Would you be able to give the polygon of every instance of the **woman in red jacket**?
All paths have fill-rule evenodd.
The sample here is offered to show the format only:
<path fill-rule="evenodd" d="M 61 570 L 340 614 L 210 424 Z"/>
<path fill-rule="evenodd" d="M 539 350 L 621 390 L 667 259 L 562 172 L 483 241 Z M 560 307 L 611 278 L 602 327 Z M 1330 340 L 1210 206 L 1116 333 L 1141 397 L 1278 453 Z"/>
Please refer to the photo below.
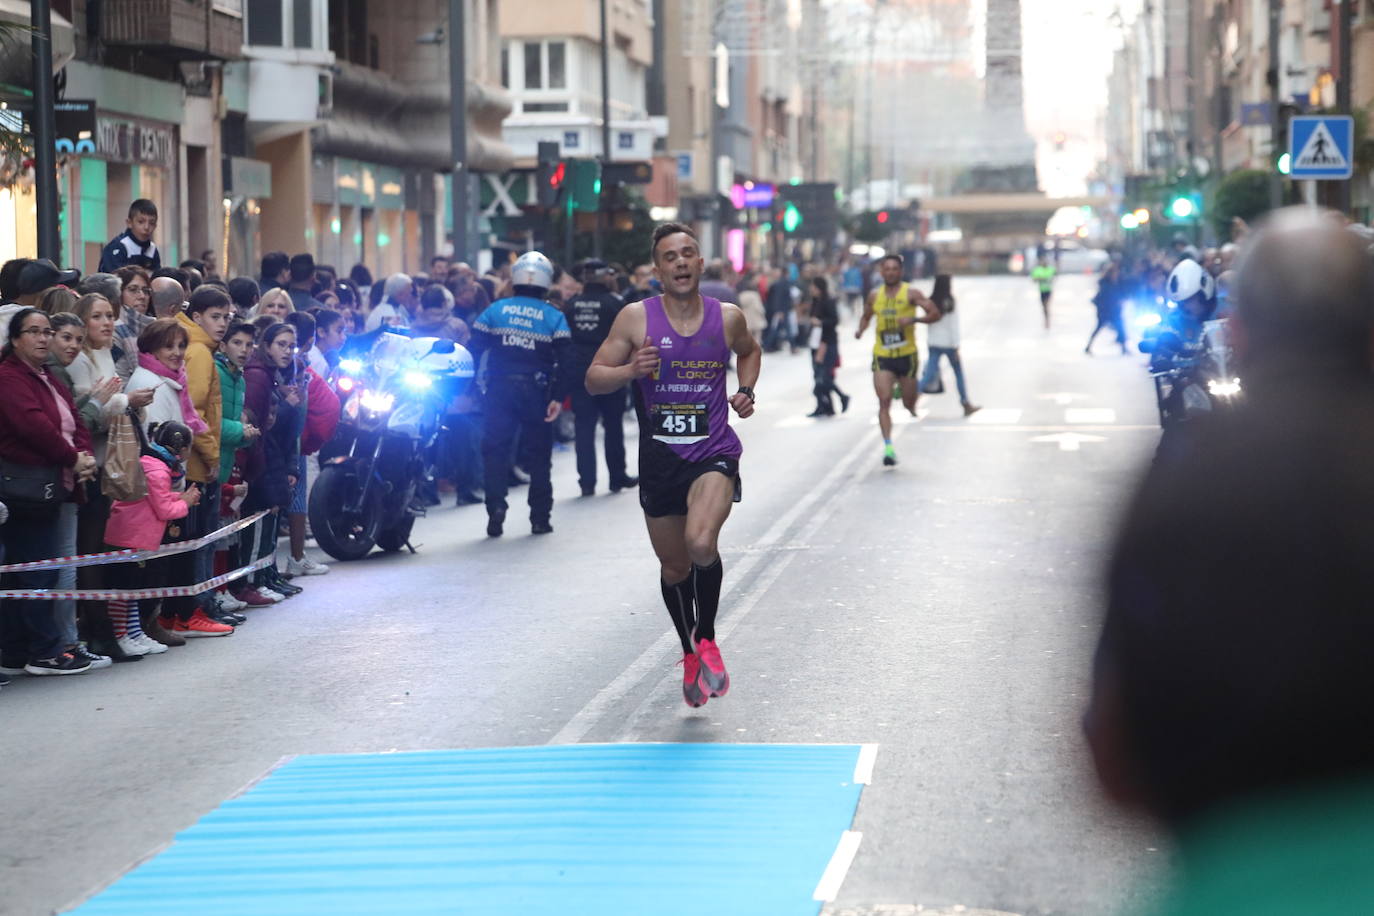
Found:
<path fill-rule="evenodd" d="M 93 477 L 96 467 L 88 431 L 78 416 L 70 391 L 53 377 L 46 366 L 54 334 L 46 313 L 27 307 L 11 314 L 3 324 L 7 339 L 0 354 L 0 465 L 6 476 L 53 472 L 60 491 L 73 493 L 77 484 Z M 52 599 L 34 600 L 5 599 L 0 604 L 0 676 L 24 672 L 36 676 L 81 673 L 90 669 L 90 662 L 65 652 L 55 619 Z M 47 504 L 24 504 L 12 499 L 6 500 L 11 517 L 0 529 L 7 564 L 51 558 L 57 549 L 59 498 Z M 3 574 L 0 587 L 34 589 L 56 587 L 58 572 L 55 568 Z"/>

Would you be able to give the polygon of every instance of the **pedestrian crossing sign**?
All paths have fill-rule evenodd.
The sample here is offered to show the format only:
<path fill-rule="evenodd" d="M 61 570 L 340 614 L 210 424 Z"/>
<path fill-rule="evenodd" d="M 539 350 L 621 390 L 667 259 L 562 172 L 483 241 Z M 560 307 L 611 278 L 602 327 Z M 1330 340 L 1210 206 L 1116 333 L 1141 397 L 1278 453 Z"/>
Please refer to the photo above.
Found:
<path fill-rule="evenodd" d="M 1338 180 L 1349 180 L 1353 173 L 1353 118 L 1349 116 L 1294 116 L 1290 123 L 1291 177 L 1295 179 Z"/>

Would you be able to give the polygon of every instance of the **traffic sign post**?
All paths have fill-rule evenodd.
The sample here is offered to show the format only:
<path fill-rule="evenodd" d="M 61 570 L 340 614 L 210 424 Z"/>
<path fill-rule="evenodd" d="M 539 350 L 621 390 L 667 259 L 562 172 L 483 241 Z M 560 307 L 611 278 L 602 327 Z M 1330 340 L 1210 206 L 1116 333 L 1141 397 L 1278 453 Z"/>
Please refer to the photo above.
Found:
<path fill-rule="evenodd" d="M 1294 116 L 1290 123 L 1290 177 L 1294 179 L 1313 180 L 1349 180 L 1353 174 L 1353 146 L 1354 128 L 1353 117 L 1347 116 L 1324 115 L 1320 116 Z"/>

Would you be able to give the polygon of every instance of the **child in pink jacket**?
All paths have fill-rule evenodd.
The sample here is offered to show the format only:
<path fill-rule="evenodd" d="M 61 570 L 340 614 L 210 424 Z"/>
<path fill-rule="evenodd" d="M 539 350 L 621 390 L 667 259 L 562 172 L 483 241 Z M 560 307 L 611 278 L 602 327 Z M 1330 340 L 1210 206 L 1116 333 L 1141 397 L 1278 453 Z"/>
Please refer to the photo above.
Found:
<path fill-rule="evenodd" d="M 184 463 L 189 455 L 193 436 L 186 424 L 174 420 L 158 424 L 151 432 L 139 461 L 147 484 L 147 494 L 142 500 L 113 502 L 104 537 L 109 550 L 125 549 L 154 550 L 167 541 L 181 540 L 182 520 L 200 499 L 199 488 L 185 489 Z M 119 650 L 132 658 L 166 651 L 169 645 L 145 635 L 143 623 L 157 610 L 160 600 L 120 600 L 108 601 L 108 609 Z M 147 589 L 168 586 L 172 557 L 162 558 L 107 566 L 107 582 L 112 589 Z M 184 639 L 170 644 L 184 644 Z"/>

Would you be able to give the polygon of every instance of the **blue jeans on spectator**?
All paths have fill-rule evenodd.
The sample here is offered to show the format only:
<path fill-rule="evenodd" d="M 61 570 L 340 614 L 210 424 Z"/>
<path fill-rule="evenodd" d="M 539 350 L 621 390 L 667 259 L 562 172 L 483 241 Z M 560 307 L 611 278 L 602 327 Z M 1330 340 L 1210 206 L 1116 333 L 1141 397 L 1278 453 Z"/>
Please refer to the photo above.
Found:
<path fill-rule="evenodd" d="M 68 501 L 60 507 L 58 519 L 59 541 L 54 555 L 63 557 L 74 556 L 77 552 L 77 523 L 78 504 Z M 72 598 L 54 599 L 54 620 L 64 648 L 73 646 L 78 642 L 77 621 L 77 601 Z M 76 589 L 77 584 L 77 570 L 73 567 L 63 567 L 58 570 L 57 589 L 62 590 Z"/>
<path fill-rule="evenodd" d="M 65 650 L 55 623 L 52 600 L 3 599 L 0 603 L 0 666 L 21 667 L 29 661 L 57 656 Z M 58 512 L 31 514 L 13 511 L 10 518 L 0 529 L 0 541 L 4 542 L 5 563 L 18 563 L 50 558 L 58 555 L 59 535 Z M 9 589 L 51 589 L 57 585 L 58 569 L 41 569 L 22 572 L 6 573 L 0 576 L 0 586 Z"/>
<path fill-rule="evenodd" d="M 928 351 L 928 359 L 920 383 L 920 388 L 923 390 L 935 381 L 939 374 L 940 360 L 942 356 L 948 359 L 953 369 L 961 404 L 968 404 L 969 400 L 959 352 L 957 348 L 930 347 Z"/>

